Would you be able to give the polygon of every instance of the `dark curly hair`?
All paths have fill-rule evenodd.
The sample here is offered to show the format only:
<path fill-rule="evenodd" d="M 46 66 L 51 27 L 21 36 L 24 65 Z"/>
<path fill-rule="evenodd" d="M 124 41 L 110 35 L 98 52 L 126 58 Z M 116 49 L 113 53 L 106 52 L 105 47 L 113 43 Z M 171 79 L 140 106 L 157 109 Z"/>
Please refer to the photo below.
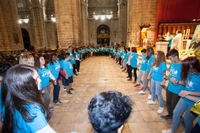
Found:
<path fill-rule="evenodd" d="M 132 110 L 132 103 L 131 99 L 127 96 L 124 95 L 120 92 L 113 91 L 109 91 L 107 92 L 103 92 L 93 97 L 89 103 L 88 108 L 89 119 L 95 131 L 95 133 L 117 133 L 118 128 L 120 128 L 128 118 L 129 117 Z"/>

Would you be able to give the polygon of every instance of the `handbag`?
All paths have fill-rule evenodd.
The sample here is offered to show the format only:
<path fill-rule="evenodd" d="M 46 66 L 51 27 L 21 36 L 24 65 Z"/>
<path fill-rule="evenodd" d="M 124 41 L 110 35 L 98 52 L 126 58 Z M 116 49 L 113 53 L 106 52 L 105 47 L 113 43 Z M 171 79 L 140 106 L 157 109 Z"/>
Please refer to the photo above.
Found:
<path fill-rule="evenodd" d="M 200 100 L 198 100 L 191 108 L 190 110 L 196 114 L 200 115 Z"/>

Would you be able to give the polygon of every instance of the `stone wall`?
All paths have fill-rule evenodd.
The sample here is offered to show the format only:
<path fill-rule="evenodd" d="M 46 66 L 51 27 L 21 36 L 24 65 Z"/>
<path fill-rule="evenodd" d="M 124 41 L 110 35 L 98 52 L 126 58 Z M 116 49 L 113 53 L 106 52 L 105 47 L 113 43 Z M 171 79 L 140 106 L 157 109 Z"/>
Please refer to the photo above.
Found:
<path fill-rule="evenodd" d="M 127 41 L 129 46 L 139 46 L 140 42 L 140 34 L 141 34 L 140 30 L 140 26 L 145 25 L 143 24 L 148 23 L 151 25 L 147 32 L 147 39 L 151 42 L 155 41 L 154 40 L 155 27 L 156 17 L 157 4 L 157 0 L 130 0 L 128 1 L 129 5 L 128 10 L 127 33 Z"/>
<path fill-rule="evenodd" d="M 0 51 L 9 51 L 18 50 L 22 50 L 24 49 L 22 37 L 21 30 L 17 20 L 18 20 L 17 16 L 17 10 L 16 5 L 14 0 L 1 0 L 0 9 L 0 45 Z"/>
<path fill-rule="evenodd" d="M 80 16 L 79 11 L 80 13 L 80 8 L 79 4 L 80 4 L 79 0 L 54 0 L 55 10 L 56 22 L 57 34 L 58 38 L 58 42 L 59 48 L 67 48 L 71 45 L 76 46 L 80 44 L 82 38 L 81 37 L 81 29 L 80 20 Z"/>

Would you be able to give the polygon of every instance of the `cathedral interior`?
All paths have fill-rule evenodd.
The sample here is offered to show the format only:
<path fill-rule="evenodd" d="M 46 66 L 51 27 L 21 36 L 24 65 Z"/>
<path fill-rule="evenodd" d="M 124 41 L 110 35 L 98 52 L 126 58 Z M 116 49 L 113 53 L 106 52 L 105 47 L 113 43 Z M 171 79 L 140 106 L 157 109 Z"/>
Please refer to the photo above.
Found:
<path fill-rule="evenodd" d="M 20 51 L 25 49 L 29 51 L 34 50 L 43 51 L 61 49 L 67 49 L 69 46 L 78 47 L 86 46 L 99 47 L 115 46 L 117 44 L 129 47 L 142 47 L 142 43 L 145 36 L 148 40 L 148 45 L 156 47 L 156 42 L 165 35 L 169 32 L 175 35 L 177 30 L 185 31 L 190 29 L 190 33 L 188 37 L 191 39 L 195 31 L 196 26 L 200 23 L 200 0 L 0 0 L 0 53 Z M 73 86 L 75 90 L 71 96 L 61 90 L 60 95 L 62 104 L 58 106 L 51 104 L 54 108 L 54 114 L 49 122 L 51 127 L 58 133 L 72 133 L 73 131 L 79 133 L 93 133 L 92 125 L 89 122 L 87 112 L 87 105 L 92 96 L 103 91 L 114 90 L 122 92 L 130 97 L 134 102 L 133 111 L 129 119 L 125 124 L 122 133 L 160 133 L 164 129 L 170 129 L 172 122 L 160 120 L 159 116 L 156 112 L 158 105 L 154 106 L 146 104 L 148 94 L 142 95 L 138 95 L 139 89 L 133 87 L 133 83 L 127 82 L 126 73 L 122 73 L 118 65 L 112 59 L 105 57 L 92 57 L 82 62 L 81 67 L 81 75 L 74 77 L 74 81 Z M 184 131 L 183 125 L 180 125 L 177 132 L 180 133 Z M 51 96 L 53 86 L 51 84 Z M 165 90 L 162 94 L 165 95 Z M 164 114 L 167 113 L 165 109 Z"/>
<path fill-rule="evenodd" d="M 164 36 L 169 30 L 174 36 L 177 29 L 182 31 L 190 29 L 190 38 L 193 35 L 196 25 L 199 24 L 199 18 L 200 14 L 198 1 L 193 0 L 192 2 L 184 0 L 175 1 L 171 0 L 164 1 L 160 0 L 80 0 L 23 0 L 10 0 L 4 1 L 2 0 L 0 4 L 1 18 L 0 24 L 1 28 L 0 35 L 0 51 L 11 51 L 27 49 L 31 46 L 37 50 L 41 50 L 45 49 L 50 50 L 54 50 L 58 48 L 64 49 L 71 45 L 76 47 L 81 46 L 108 46 L 117 44 L 129 46 L 141 46 L 141 43 L 146 35 L 149 44 L 155 45 L 159 35 Z"/>

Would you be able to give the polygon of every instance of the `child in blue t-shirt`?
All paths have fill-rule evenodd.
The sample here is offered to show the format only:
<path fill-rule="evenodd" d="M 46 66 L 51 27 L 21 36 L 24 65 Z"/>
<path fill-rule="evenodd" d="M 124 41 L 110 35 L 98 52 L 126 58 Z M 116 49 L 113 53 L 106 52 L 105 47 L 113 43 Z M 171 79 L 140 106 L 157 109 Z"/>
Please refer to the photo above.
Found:
<path fill-rule="evenodd" d="M 165 55 L 163 51 L 157 51 L 155 54 L 155 60 L 150 71 L 149 76 L 148 74 L 148 79 L 152 78 L 151 79 L 151 83 L 150 88 L 151 90 L 152 100 L 148 101 L 147 104 L 156 104 L 156 95 L 157 95 L 159 103 L 159 107 L 157 113 L 159 114 L 163 113 L 164 109 L 162 93 L 162 88 L 164 84 L 165 86 L 166 70 L 166 62 Z"/>
<path fill-rule="evenodd" d="M 142 84 L 143 82 L 143 87 L 139 90 L 142 90 L 137 93 L 140 94 L 145 94 L 145 92 L 148 87 L 148 83 L 149 79 L 147 79 L 148 73 L 149 75 L 150 70 L 152 67 L 152 65 L 154 61 L 154 51 L 153 47 L 148 47 L 146 51 L 146 69 L 143 76 L 143 80 Z M 149 95 L 148 94 L 148 99 L 151 99 L 151 91 Z"/>
<path fill-rule="evenodd" d="M 46 106 L 47 107 L 48 107 L 50 111 L 53 111 L 53 107 L 49 107 L 50 99 L 50 79 L 53 80 L 53 85 L 54 83 L 56 86 L 56 81 L 54 77 L 49 69 L 45 67 L 45 60 L 43 56 L 40 56 L 36 58 L 35 62 L 35 66 L 38 70 L 38 73 L 41 80 L 41 87 L 39 91 L 41 92 L 44 98 L 44 103 Z"/>
<path fill-rule="evenodd" d="M 135 83 L 137 79 L 137 66 L 138 58 L 137 49 L 134 47 L 131 48 L 132 54 L 130 56 L 130 65 L 128 71 L 128 77 L 129 77 L 128 81 L 132 81 L 132 70 L 134 70 L 133 75 L 134 73 L 134 82 L 132 83 Z"/>
<path fill-rule="evenodd" d="M 58 60 L 57 59 L 57 55 L 55 54 L 51 54 L 49 63 L 48 64 L 48 70 L 49 68 L 56 81 L 56 84 L 54 84 L 53 97 L 53 102 L 58 105 L 62 103 L 60 102 L 59 99 L 60 86 L 58 80 L 58 79 L 60 71 L 60 65 Z"/>
<path fill-rule="evenodd" d="M 142 49 L 141 51 L 142 55 L 142 58 L 139 73 L 138 71 L 138 76 L 136 84 L 135 83 L 134 87 L 139 87 L 140 85 L 141 79 L 144 74 L 146 69 L 146 64 L 147 66 L 146 61 L 146 49 Z"/>
<path fill-rule="evenodd" d="M 179 58 L 179 54 L 177 50 L 176 49 L 172 49 L 167 53 L 167 57 L 171 62 L 169 68 L 169 72 L 170 72 L 168 77 L 169 78 L 165 78 L 166 81 L 168 79 L 168 85 L 166 91 L 166 105 L 168 114 L 163 116 L 160 116 L 161 119 L 166 120 L 172 120 L 173 112 L 174 109 L 180 98 L 179 93 L 184 89 L 184 85 L 180 84 L 177 85 L 176 82 L 182 80 L 181 75 L 182 69 L 181 60 Z"/>
<path fill-rule="evenodd" d="M 181 81 L 177 80 L 172 80 L 173 84 L 179 85 L 180 84 L 185 84 L 185 88 L 179 94 L 181 97 L 178 102 L 173 112 L 172 126 L 170 131 L 172 132 L 176 132 L 178 128 L 179 122 L 180 124 L 180 119 L 183 113 L 185 112 L 184 119 L 185 129 L 185 133 L 191 133 L 193 126 L 193 121 L 197 116 L 197 115 L 190 111 L 191 107 L 196 103 L 187 96 L 195 96 L 199 98 L 200 98 L 200 64 L 199 60 L 195 57 L 188 57 L 182 61 L 182 72 L 181 76 L 182 80 Z M 165 132 L 164 129 L 163 132 Z"/>
<path fill-rule="evenodd" d="M 65 83 L 67 93 L 69 94 L 73 94 L 71 92 L 71 90 L 75 90 L 72 88 L 73 78 L 73 68 L 71 63 L 70 62 L 70 55 L 71 54 L 67 53 L 65 55 L 65 60 L 63 62 L 63 70 L 66 76 L 65 77 L 65 81 L 66 85 Z"/>

